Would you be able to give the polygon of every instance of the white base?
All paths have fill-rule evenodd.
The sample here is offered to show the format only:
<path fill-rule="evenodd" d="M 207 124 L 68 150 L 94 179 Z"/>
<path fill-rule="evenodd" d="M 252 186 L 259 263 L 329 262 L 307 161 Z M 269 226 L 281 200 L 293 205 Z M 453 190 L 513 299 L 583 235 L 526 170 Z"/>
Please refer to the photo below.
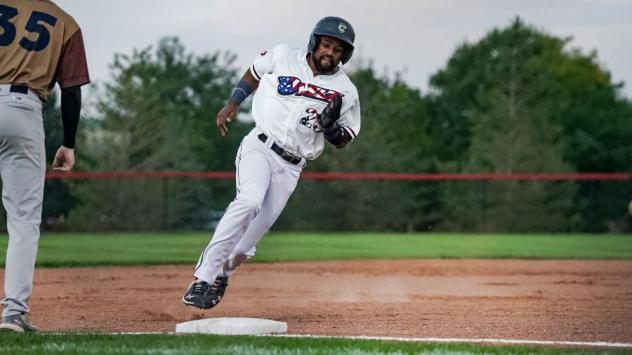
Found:
<path fill-rule="evenodd" d="M 255 335 L 278 334 L 283 334 L 287 333 L 287 323 L 265 319 L 251 318 L 211 318 L 179 323 L 176 326 L 175 333 L 195 333 L 225 335 Z"/>

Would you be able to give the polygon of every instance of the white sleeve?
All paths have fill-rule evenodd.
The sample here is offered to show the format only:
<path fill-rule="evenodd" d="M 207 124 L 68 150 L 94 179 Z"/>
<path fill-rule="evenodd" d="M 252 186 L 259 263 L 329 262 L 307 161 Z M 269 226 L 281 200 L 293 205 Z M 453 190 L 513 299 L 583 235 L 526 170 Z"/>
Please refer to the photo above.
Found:
<path fill-rule="evenodd" d="M 343 98 L 343 104 L 341 112 L 341 117 L 338 122 L 347 132 L 351 137 L 353 141 L 359 133 L 361 126 L 361 111 L 360 104 L 357 92 L 354 93 Z"/>
<path fill-rule="evenodd" d="M 285 45 L 279 45 L 270 50 L 264 51 L 257 56 L 254 61 L 250 69 L 251 73 L 259 82 L 264 75 L 270 73 L 274 71 L 276 60 L 275 60 L 282 51 L 283 53 Z"/>

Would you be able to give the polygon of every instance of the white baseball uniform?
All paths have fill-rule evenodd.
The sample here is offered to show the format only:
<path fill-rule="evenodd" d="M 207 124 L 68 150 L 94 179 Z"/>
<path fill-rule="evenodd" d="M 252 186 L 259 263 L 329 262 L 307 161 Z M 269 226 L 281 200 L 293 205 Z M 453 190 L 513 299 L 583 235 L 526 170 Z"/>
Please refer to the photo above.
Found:
<path fill-rule="evenodd" d="M 252 112 L 256 126 L 242 141 L 236 157 L 236 198 L 230 203 L 218 225 L 211 241 L 200 257 L 194 275 L 199 279 L 211 283 L 218 277 L 230 276 L 242 262 L 254 255 L 256 244 L 276 221 L 294 190 L 306 161 L 315 159 L 322 153 L 325 143 L 324 134 L 319 130 L 316 117 L 335 96 L 342 95 L 343 101 L 339 123 L 353 139 L 358 135 L 361 126 L 359 97 L 355 86 L 340 67 L 334 74 L 314 76 L 308 63 L 306 50 L 292 49 L 285 45 L 280 45 L 260 54 L 250 68 L 251 74 L 260 82 L 253 99 Z"/>

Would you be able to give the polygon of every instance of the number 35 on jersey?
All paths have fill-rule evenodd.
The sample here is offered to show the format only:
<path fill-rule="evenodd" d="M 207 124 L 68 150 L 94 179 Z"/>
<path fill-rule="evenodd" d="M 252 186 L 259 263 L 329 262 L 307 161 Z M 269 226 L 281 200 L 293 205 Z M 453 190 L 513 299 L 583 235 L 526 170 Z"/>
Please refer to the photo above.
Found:
<path fill-rule="evenodd" d="M 57 18 L 44 12 L 33 11 L 30 16 L 24 28 L 26 35 L 19 37 L 19 46 L 28 51 L 40 51 L 46 48 L 50 42 L 50 33 L 46 25 L 53 27 L 57 24 Z M 2 31 L 0 35 L 0 46 L 7 46 L 15 41 L 18 33 L 15 25 L 12 21 L 18 14 L 18 9 L 8 6 L 0 4 L 0 27 Z"/>

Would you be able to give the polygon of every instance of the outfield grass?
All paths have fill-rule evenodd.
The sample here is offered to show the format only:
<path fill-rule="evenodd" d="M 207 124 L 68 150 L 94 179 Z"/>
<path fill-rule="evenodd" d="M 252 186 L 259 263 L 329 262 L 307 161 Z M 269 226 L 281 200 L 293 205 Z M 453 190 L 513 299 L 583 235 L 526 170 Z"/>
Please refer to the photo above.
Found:
<path fill-rule="evenodd" d="M 336 233 L 326 234 L 304 233 L 271 233 L 258 244 L 258 253 L 252 262 L 268 262 L 324 260 L 433 258 L 488 258 L 549 259 L 615 259 L 632 260 L 632 236 L 620 235 L 470 235 L 448 234 L 384 234 Z M 40 241 L 37 266 L 56 267 L 114 265 L 194 264 L 211 237 L 205 233 L 182 233 L 164 234 L 136 233 L 94 234 L 43 234 Z M 8 239 L 0 237 L 0 250 L 5 250 Z M 5 252 L 0 252 L 0 263 L 4 265 Z"/>
<path fill-rule="evenodd" d="M 367 340 L 291 338 L 231 336 L 189 335 L 115 335 L 81 334 L 0 334 L 0 354 L 139 354 L 168 354 L 172 355 L 221 354 L 273 355 L 350 354 L 437 354 L 552 354 L 625 354 L 625 350 L 581 349 L 548 348 L 531 346 L 527 347 L 507 346 L 484 346 L 464 344 L 444 344 L 395 342 Z"/>

